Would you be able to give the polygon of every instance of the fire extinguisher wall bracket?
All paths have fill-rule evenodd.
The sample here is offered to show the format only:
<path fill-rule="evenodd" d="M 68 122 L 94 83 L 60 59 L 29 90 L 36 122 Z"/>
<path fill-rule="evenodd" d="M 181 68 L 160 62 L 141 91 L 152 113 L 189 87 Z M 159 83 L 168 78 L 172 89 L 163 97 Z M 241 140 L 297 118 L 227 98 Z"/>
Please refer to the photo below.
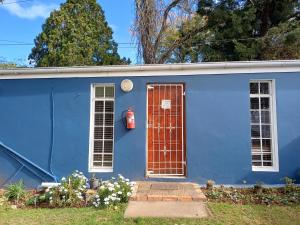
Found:
<path fill-rule="evenodd" d="M 126 128 L 129 129 L 134 129 L 135 127 L 135 120 L 134 111 L 130 106 L 127 110 L 126 115 Z"/>

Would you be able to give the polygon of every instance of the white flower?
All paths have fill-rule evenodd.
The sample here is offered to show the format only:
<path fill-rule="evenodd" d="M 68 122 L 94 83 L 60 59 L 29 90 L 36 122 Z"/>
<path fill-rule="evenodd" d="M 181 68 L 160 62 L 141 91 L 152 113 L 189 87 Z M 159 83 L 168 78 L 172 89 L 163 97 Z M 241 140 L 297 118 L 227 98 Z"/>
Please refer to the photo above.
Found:
<path fill-rule="evenodd" d="M 129 191 L 127 194 L 128 198 L 129 197 L 132 195 Z"/>
<path fill-rule="evenodd" d="M 115 180 L 115 177 L 110 178 L 113 180 Z"/>
<path fill-rule="evenodd" d="M 122 193 L 122 191 L 118 191 L 118 194 L 121 195 Z"/>
<path fill-rule="evenodd" d="M 106 188 L 104 186 L 100 186 L 101 191 L 102 190 Z"/>
<path fill-rule="evenodd" d="M 129 182 L 129 179 L 125 179 L 126 182 Z"/>
<path fill-rule="evenodd" d="M 114 197 L 116 197 L 116 194 L 114 193 L 111 195 Z"/>
<path fill-rule="evenodd" d="M 107 188 L 110 190 L 108 191 L 114 191 L 114 188 L 112 187 Z"/>
<path fill-rule="evenodd" d="M 105 205 L 108 205 L 110 203 L 108 202 L 104 202 Z"/>
<path fill-rule="evenodd" d="M 61 181 L 65 181 L 66 179 L 67 178 L 63 177 L 62 176 Z"/>
<path fill-rule="evenodd" d="M 109 198 L 107 196 L 105 199 L 104 197 L 104 201 L 109 201 Z"/>

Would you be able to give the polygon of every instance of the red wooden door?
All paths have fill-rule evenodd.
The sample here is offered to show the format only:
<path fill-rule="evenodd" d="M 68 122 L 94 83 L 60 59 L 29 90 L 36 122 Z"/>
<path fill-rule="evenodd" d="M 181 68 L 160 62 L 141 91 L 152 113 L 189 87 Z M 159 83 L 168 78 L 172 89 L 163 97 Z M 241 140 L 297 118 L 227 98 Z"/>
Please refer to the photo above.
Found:
<path fill-rule="evenodd" d="M 185 140 L 185 125 L 184 114 L 185 116 L 184 88 L 184 84 L 149 84 L 147 87 L 147 175 L 164 176 L 184 176 L 185 174 L 186 163 Z"/>

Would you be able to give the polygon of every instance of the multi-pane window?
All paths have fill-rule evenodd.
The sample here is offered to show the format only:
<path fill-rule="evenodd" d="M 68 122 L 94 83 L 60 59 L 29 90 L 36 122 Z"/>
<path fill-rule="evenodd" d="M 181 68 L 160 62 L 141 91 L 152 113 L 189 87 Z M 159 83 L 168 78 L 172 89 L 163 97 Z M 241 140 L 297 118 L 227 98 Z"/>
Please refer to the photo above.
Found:
<path fill-rule="evenodd" d="M 90 153 L 90 165 L 89 167 L 90 171 L 108 172 L 112 171 L 113 167 L 113 151 L 114 129 L 114 85 L 94 85 L 92 91 L 92 109 L 91 122 Z"/>
<path fill-rule="evenodd" d="M 274 90 L 272 81 L 259 80 L 261 81 L 250 81 L 250 101 L 251 123 L 251 133 L 252 155 L 252 166 L 254 170 L 265 169 L 277 169 L 277 159 L 276 140 L 275 128 L 276 124 L 274 124 L 276 119 L 274 114 L 275 112 L 273 109 L 274 94 Z"/>

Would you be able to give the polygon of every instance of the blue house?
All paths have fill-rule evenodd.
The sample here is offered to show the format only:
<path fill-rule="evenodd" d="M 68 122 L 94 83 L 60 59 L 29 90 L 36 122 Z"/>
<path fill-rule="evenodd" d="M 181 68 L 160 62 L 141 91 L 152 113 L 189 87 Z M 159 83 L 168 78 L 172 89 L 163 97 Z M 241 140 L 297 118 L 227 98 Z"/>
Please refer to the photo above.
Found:
<path fill-rule="evenodd" d="M 0 186 L 22 179 L 28 187 L 34 187 L 43 182 L 53 182 L 77 169 L 90 176 L 94 173 L 99 177 L 104 179 L 121 174 L 133 180 L 191 181 L 204 184 L 210 178 L 218 184 L 254 184 L 259 181 L 269 184 L 283 184 L 282 178 L 286 176 L 299 180 L 300 162 L 300 61 L 254 61 L 252 62 L 232 62 L 189 64 L 129 66 L 42 68 L 0 70 Z"/>

